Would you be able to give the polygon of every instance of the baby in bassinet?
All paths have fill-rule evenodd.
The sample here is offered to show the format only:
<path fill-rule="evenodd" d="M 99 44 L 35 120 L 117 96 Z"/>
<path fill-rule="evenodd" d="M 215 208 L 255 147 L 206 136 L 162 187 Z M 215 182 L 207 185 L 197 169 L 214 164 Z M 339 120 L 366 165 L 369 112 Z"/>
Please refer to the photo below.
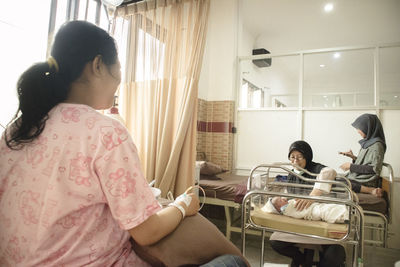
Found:
<path fill-rule="evenodd" d="M 267 203 L 263 206 L 262 211 L 269 213 L 283 214 L 284 215 L 300 219 L 315 220 L 315 221 L 320 220 L 325 221 L 329 223 L 343 223 L 347 220 L 349 215 L 348 210 L 345 205 L 339 204 L 334 204 L 320 203 L 314 202 L 308 207 L 302 210 L 297 210 L 295 206 L 297 200 L 293 199 L 288 200 L 283 197 L 274 197 L 269 199 Z"/>

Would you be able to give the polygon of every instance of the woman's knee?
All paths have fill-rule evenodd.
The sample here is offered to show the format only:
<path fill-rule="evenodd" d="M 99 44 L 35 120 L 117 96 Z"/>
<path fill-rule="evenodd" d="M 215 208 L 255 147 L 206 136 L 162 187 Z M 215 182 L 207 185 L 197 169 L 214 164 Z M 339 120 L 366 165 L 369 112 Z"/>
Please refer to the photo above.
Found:
<path fill-rule="evenodd" d="M 245 260 L 241 257 L 237 255 L 230 255 L 226 254 L 228 255 L 223 255 L 218 257 L 207 263 L 203 265 L 200 266 L 202 267 L 246 267 L 248 266 Z"/>
<path fill-rule="evenodd" d="M 330 245 L 326 247 L 325 246 L 322 259 L 320 261 L 320 266 L 323 267 L 330 267 L 341 266 L 341 265 L 345 260 L 346 259 L 345 250 L 341 245 Z"/>
<path fill-rule="evenodd" d="M 284 249 L 289 246 L 290 243 L 282 241 L 272 240 L 269 241 L 271 247 L 276 251 L 278 252 L 283 250 Z"/>

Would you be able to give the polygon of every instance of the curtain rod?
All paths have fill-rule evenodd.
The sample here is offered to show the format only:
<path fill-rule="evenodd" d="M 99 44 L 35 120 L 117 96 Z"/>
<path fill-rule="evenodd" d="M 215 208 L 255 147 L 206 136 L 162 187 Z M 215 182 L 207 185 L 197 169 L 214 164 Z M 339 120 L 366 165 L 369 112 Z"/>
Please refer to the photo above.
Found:
<path fill-rule="evenodd" d="M 128 5 L 134 3 L 136 3 L 144 1 L 145 0 L 127 0 L 123 2 L 120 6 L 123 6 Z"/>

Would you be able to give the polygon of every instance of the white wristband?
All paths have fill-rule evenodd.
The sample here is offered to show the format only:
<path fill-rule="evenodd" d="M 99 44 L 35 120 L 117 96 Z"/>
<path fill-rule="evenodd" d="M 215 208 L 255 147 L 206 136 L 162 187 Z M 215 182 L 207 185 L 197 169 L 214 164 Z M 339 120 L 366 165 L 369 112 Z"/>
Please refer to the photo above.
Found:
<path fill-rule="evenodd" d="M 185 194 L 182 194 L 176 198 L 175 202 L 184 202 L 187 207 L 189 207 L 191 202 L 192 198 L 189 194 L 183 193 Z"/>
<path fill-rule="evenodd" d="M 180 205 L 174 202 L 172 203 L 171 203 L 167 206 L 173 206 L 177 208 L 182 214 L 182 219 L 185 218 L 185 209 Z"/>

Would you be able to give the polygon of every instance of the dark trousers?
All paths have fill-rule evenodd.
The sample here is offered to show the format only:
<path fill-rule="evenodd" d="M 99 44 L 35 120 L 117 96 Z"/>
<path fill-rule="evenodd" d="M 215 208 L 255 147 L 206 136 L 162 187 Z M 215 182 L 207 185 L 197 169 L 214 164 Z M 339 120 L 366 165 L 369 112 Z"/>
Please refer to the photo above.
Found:
<path fill-rule="evenodd" d="M 282 241 L 270 240 L 271 247 L 277 252 L 288 257 L 292 258 L 292 266 L 297 266 L 301 265 L 306 266 L 311 266 L 312 262 L 313 250 L 305 249 L 305 253 L 302 253 L 295 243 L 287 242 Z M 344 262 L 346 257 L 344 248 L 340 245 L 322 245 L 322 252 L 320 252 L 320 260 L 318 264 L 319 267 L 338 267 L 342 266 Z"/>
<path fill-rule="evenodd" d="M 247 265 L 245 261 L 240 257 L 236 255 L 225 255 L 218 257 L 206 264 L 200 266 L 203 267 L 247 267 Z"/>

